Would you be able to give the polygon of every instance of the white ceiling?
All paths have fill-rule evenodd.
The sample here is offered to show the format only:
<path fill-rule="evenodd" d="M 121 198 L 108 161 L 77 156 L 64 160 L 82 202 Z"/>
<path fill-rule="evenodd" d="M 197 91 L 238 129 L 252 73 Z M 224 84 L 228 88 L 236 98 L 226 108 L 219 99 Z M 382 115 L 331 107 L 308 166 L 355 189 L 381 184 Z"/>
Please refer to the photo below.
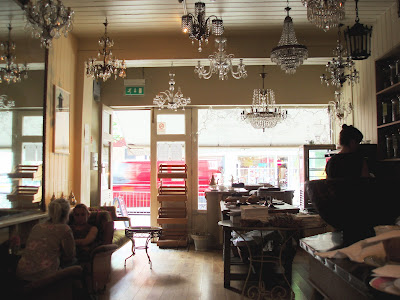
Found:
<path fill-rule="evenodd" d="M 104 28 L 103 23 L 107 16 L 109 23 L 109 31 L 115 38 L 115 33 L 126 35 L 131 33 L 136 34 L 140 32 L 180 33 L 180 19 L 183 14 L 183 5 L 176 0 L 119 0 L 115 1 L 107 0 L 62 0 L 65 6 L 71 7 L 75 12 L 74 28 L 73 33 L 80 38 L 103 32 Z M 206 4 L 206 16 L 215 15 L 222 17 L 226 31 L 233 32 L 239 30 L 281 30 L 286 13 L 284 9 L 287 4 L 287 0 L 203 0 Z M 23 2 L 28 0 L 0 0 L 0 36 L 7 32 L 7 24 L 11 21 L 16 35 L 23 31 L 25 21 L 22 12 L 16 2 Z M 377 17 L 394 4 L 397 0 L 358 0 L 360 23 L 369 24 L 374 24 Z M 293 19 L 296 30 L 312 29 L 316 27 L 308 22 L 306 8 L 302 5 L 301 0 L 289 0 L 289 6 L 293 8 L 290 13 Z M 343 23 L 350 25 L 354 23 L 355 15 L 355 1 L 347 0 L 345 4 L 346 12 L 346 17 Z M 194 13 L 194 4 L 198 0 L 186 0 L 188 12 Z"/>

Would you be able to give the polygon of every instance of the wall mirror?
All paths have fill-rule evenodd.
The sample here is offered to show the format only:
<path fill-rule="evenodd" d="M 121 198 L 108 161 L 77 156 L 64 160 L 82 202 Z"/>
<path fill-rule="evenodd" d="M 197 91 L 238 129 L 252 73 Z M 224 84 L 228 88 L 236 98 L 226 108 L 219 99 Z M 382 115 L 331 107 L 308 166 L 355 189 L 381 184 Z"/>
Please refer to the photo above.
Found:
<path fill-rule="evenodd" d="M 2 13 L 0 17 L 0 41 L 5 46 L 10 39 L 15 43 L 15 49 L 10 49 L 15 57 L 14 62 L 20 66 L 26 64 L 28 68 L 27 76 L 23 75 L 20 82 L 7 82 L 6 69 L 10 66 L 8 62 L 10 58 L 7 53 L 7 46 L 0 47 L 0 55 L 8 57 L 0 61 L 0 74 L 2 81 L 0 85 L 0 211 L 0 220 L 18 215 L 32 213 L 42 209 L 43 181 L 42 173 L 44 136 L 43 131 L 45 118 L 44 114 L 45 92 L 45 50 L 41 47 L 38 39 L 33 38 L 30 32 L 25 29 L 26 20 L 21 6 L 15 0 L 2 0 Z M 14 105 L 10 107 L 10 101 L 14 101 Z M 12 28 L 10 32 L 8 26 Z"/>

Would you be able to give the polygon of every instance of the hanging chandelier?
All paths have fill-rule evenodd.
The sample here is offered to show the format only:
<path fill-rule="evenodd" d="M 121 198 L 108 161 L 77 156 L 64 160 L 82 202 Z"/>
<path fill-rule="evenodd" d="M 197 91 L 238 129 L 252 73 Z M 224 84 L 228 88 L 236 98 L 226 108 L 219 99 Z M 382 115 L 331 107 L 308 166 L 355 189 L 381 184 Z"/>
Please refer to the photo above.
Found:
<path fill-rule="evenodd" d="M 0 84 L 3 80 L 8 83 L 13 83 L 20 82 L 22 77 L 26 79 L 28 76 L 27 72 L 28 68 L 26 64 L 22 65 L 15 64 L 15 58 L 14 52 L 16 47 L 15 43 L 11 39 L 11 32 L 12 28 L 10 23 L 8 27 L 9 32 L 8 36 L 8 40 L 0 43 L 0 49 L 5 52 L 0 56 L 0 61 L 5 62 L 5 67 L 0 67 Z"/>
<path fill-rule="evenodd" d="M 208 39 L 211 34 L 218 36 L 222 35 L 224 31 L 223 20 L 213 15 L 206 18 L 205 11 L 205 3 L 201 2 L 195 2 L 195 14 L 187 13 L 186 0 L 179 0 L 180 3 L 183 3 L 184 13 L 181 20 L 181 28 L 184 33 L 188 33 L 193 45 L 195 40 L 197 40 L 199 44 L 198 52 L 202 52 L 202 44 L 208 43 Z"/>
<path fill-rule="evenodd" d="M 347 55 L 347 51 L 343 47 L 341 43 L 341 33 L 340 28 L 344 25 L 342 24 L 339 25 L 338 35 L 337 46 L 334 52 L 335 57 L 330 61 L 326 64 L 326 70 L 328 74 L 323 74 L 320 76 L 321 80 L 321 83 L 325 82 L 329 86 L 330 84 L 338 88 L 343 87 L 344 82 L 348 81 L 349 85 L 353 85 L 359 82 L 359 72 L 355 68 L 355 64 L 351 57 Z"/>
<path fill-rule="evenodd" d="M 347 46 L 347 50 L 349 54 L 353 60 L 363 60 L 368 58 L 371 54 L 371 42 L 372 26 L 368 28 L 368 26 L 359 23 L 358 8 L 358 0 L 355 0 L 356 6 L 356 16 L 355 23 L 350 29 L 349 25 L 344 32 L 345 37 Z"/>
<path fill-rule="evenodd" d="M 112 41 L 107 34 L 107 28 L 108 22 L 106 17 L 106 21 L 102 24 L 105 26 L 105 31 L 104 36 L 101 37 L 98 42 L 99 46 L 103 48 L 98 51 L 98 57 L 102 57 L 101 61 L 96 60 L 96 58 L 90 58 L 86 63 L 86 74 L 88 77 L 92 77 L 97 80 L 100 78 L 105 82 L 108 79 L 113 75 L 116 80 L 118 76 L 122 78 L 126 78 L 126 65 L 124 60 L 119 60 L 113 57 L 111 49 L 114 45 L 113 39 Z"/>
<path fill-rule="evenodd" d="M 15 106 L 15 101 L 11 100 L 8 100 L 8 96 L 6 95 L 0 95 L 0 108 L 3 109 L 8 109 Z"/>
<path fill-rule="evenodd" d="M 247 78 L 247 72 L 245 69 L 242 58 L 236 67 L 236 71 L 234 71 L 234 67 L 232 61 L 234 58 L 234 54 L 226 54 L 225 49 L 226 42 L 226 38 L 219 37 L 215 39 L 218 48 L 218 52 L 214 52 L 214 54 L 209 56 L 210 65 L 208 71 L 198 60 L 198 64 L 195 68 L 194 72 L 198 74 L 199 78 L 210 79 L 213 74 L 217 73 L 219 77 L 219 80 L 223 80 L 228 79 L 228 74 L 231 73 L 232 77 L 236 79 Z"/>
<path fill-rule="evenodd" d="M 175 85 L 175 79 L 174 81 L 175 74 L 171 72 L 169 74 L 170 78 L 169 83 L 169 89 L 163 92 L 160 92 L 153 100 L 153 104 L 154 104 L 158 105 L 159 109 L 167 108 L 173 110 L 177 111 L 178 108 L 182 108 L 182 110 L 184 110 L 186 105 L 191 103 L 191 101 L 189 97 L 188 98 L 184 98 L 182 93 L 180 87 L 179 87 L 177 92 L 174 95 Z"/>
<path fill-rule="evenodd" d="M 343 103 L 342 98 L 342 92 L 338 91 L 335 91 L 335 100 L 329 102 L 330 107 L 330 112 L 338 119 L 340 124 L 342 124 L 345 118 L 346 118 L 352 113 L 353 109 L 353 107 L 351 103 Z"/>
<path fill-rule="evenodd" d="M 308 52 L 307 47 L 298 43 L 293 26 L 293 22 L 291 17 L 289 16 L 289 12 L 291 8 L 289 6 L 289 1 L 287 1 L 287 7 L 285 8 L 287 15 L 285 18 L 281 37 L 277 47 L 273 48 L 271 55 L 271 61 L 281 66 L 282 70 L 289 74 L 293 74 L 296 72 L 296 68 L 300 66 L 308 57 Z"/>
<path fill-rule="evenodd" d="M 31 30 L 34 37 L 41 39 L 41 45 L 47 48 L 52 47 L 52 38 L 59 38 L 61 35 L 60 30 L 66 38 L 70 31 L 72 31 L 73 25 L 72 26 L 74 12 L 70 7 L 66 8 L 60 0 L 37 0 L 35 5 L 30 0 L 24 7 L 27 19 L 27 27 Z"/>
<path fill-rule="evenodd" d="M 263 82 L 262 89 L 254 89 L 253 93 L 253 97 L 251 109 L 249 112 L 245 110 L 242 113 L 242 119 L 248 122 L 256 129 L 263 129 L 263 132 L 265 132 L 265 128 L 271 128 L 276 126 L 278 122 L 279 122 L 287 118 L 287 111 L 282 109 L 275 104 L 275 94 L 273 90 L 264 88 L 264 81 L 266 74 L 264 71 L 264 65 L 263 67 L 263 71 L 264 72 L 260 73 Z"/>
<path fill-rule="evenodd" d="M 310 22 L 325 31 L 329 30 L 331 28 L 339 26 L 340 21 L 344 19 L 345 15 L 345 10 L 344 6 L 346 0 L 302 0 L 303 5 L 307 8 L 307 17 Z"/>

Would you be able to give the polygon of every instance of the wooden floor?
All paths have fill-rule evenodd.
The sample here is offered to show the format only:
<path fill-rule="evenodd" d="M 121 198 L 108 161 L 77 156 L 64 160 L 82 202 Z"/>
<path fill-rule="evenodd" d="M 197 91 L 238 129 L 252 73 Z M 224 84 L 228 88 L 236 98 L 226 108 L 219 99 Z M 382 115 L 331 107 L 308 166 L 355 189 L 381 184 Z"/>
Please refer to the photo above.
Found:
<path fill-rule="evenodd" d="M 190 300 L 197 299 L 224 299 L 228 300 L 243 299 L 239 293 L 223 288 L 223 263 L 221 251 L 198 252 L 191 248 L 189 252 L 185 249 L 159 249 L 156 244 L 151 244 L 149 252 L 154 267 L 150 270 L 145 250 L 137 250 L 136 255 L 128 259 L 126 269 L 124 267 L 124 260 L 132 253 L 129 242 L 112 255 L 112 268 L 111 281 L 107 286 L 106 291 L 97 298 L 101 300 L 119 300 L 132 299 L 143 300 L 148 299 L 177 300 L 186 299 Z M 308 278 L 308 255 L 299 247 L 294 261 L 292 286 L 296 300 L 311 299 L 312 290 L 306 279 Z M 240 288 L 240 282 L 235 282 L 232 286 Z"/>

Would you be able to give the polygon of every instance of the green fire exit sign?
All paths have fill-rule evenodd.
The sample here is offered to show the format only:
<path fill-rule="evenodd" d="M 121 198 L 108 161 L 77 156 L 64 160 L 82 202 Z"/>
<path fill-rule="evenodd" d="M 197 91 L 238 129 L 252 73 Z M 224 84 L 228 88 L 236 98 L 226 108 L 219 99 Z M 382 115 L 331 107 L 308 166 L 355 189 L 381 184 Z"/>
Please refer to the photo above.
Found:
<path fill-rule="evenodd" d="M 125 89 L 125 95 L 144 95 L 144 86 L 126 86 Z"/>

